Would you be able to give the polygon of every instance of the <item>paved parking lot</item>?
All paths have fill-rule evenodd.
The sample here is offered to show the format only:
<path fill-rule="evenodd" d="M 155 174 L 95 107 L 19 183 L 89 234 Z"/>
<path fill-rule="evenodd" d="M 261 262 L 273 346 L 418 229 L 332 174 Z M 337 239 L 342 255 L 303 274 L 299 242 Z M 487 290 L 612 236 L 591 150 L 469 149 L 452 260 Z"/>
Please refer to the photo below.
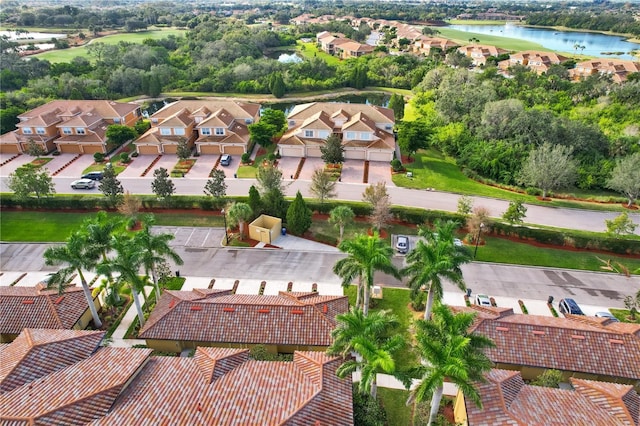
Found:
<path fill-rule="evenodd" d="M 362 184 L 364 175 L 364 160 L 344 160 L 341 176 L 341 181 L 345 183 L 357 183 Z"/>
<path fill-rule="evenodd" d="M 385 182 L 387 187 L 391 186 L 395 186 L 392 180 L 391 175 L 391 170 L 389 162 L 371 161 L 369 164 L 368 180 L 368 184 L 374 184 L 378 182 Z"/>
<path fill-rule="evenodd" d="M 199 248 L 221 247 L 221 242 L 224 237 L 224 230 L 221 228 L 208 228 L 188 227 L 154 226 L 151 231 L 155 234 L 163 234 L 167 233 L 175 236 L 171 243 L 172 246 L 177 246 Z"/>
<path fill-rule="evenodd" d="M 321 158 L 313 157 L 307 157 L 304 164 L 299 177 L 300 180 L 308 180 L 310 181 L 315 170 L 324 168 L 324 162 Z"/>
<path fill-rule="evenodd" d="M 283 157 L 278 160 L 278 167 L 282 172 L 284 179 L 292 179 L 295 175 L 297 171 L 301 159 L 297 157 Z"/>

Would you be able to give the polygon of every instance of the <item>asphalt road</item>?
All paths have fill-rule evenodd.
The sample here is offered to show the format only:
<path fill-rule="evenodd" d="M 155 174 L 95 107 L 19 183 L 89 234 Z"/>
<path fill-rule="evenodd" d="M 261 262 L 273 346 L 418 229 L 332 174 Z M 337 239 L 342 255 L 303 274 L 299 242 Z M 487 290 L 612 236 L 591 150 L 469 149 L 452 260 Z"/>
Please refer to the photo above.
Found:
<path fill-rule="evenodd" d="M 605 220 L 617 217 L 619 213 L 611 212 L 547 207 L 527 204 L 527 213 L 525 221 L 529 223 L 561 228 L 602 232 L 606 230 Z M 388 186 L 388 190 L 392 204 L 446 211 L 456 211 L 459 195 L 443 192 L 412 189 Z M 174 178 L 177 195 L 202 195 L 207 179 L 189 178 Z M 337 199 L 344 200 L 361 201 L 366 184 L 337 183 Z M 149 177 L 139 178 L 121 178 L 124 189 L 134 194 L 152 194 L 151 185 L 153 178 Z M 492 216 L 500 217 L 508 207 L 508 201 L 482 197 L 473 197 L 475 207 L 483 206 L 489 210 Z M 226 179 L 228 195 L 247 195 L 251 185 L 256 184 L 254 179 L 233 179 Z M 311 197 L 309 190 L 310 181 L 300 180 L 285 180 L 286 188 L 286 195 L 294 197 L 298 190 L 306 197 Z M 72 190 L 69 185 L 75 178 L 53 177 L 57 193 L 99 193 L 99 189 L 87 190 Z M 6 182 L 8 177 L 4 176 L 0 178 L 0 192 L 10 192 Z M 640 225 L 640 214 L 630 212 L 629 216 L 636 223 Z M 635 232 L 640 236 L 640 226 Z"/>
<path fill-rule="evenodd" d="M 475 293 L 485 293 L 490 295 L 528 299 L 546 300 L 550 294 L 557 300 L 564 297 L 571 297 L 584 304 L 622 308 L 625 295 L 633 294 L 640 289 L 640 277 L 636 276 L 629 278 L 617 274 L 506 265 L 475 262 L 462 267 L 467 285 Z M 333 266 L 342 254 L 264 249 L 256 249 L 204 247 L 193 242 L 181 241 L 174 248 L 184 260 L 186 264 L 173 268 L 181 270 L 181 275 L 217 278 L 252 279 L 299 281 L 312 281 L 324 283 L 339 283 L 340 279 L 332 273 Z M 53 271 L 57 268 L 45 265 L 42 255 L 48 244 L 6 244 L 0 244 L 0 271 Z M 376 274 L 375 284 L 402 287 L 402 282 L 382 274 Z M 394 257 L 394 263 L 401 268 L 403 257 Z M 444 291 L 460 291 L 450 284 L 446 284 Z"/>

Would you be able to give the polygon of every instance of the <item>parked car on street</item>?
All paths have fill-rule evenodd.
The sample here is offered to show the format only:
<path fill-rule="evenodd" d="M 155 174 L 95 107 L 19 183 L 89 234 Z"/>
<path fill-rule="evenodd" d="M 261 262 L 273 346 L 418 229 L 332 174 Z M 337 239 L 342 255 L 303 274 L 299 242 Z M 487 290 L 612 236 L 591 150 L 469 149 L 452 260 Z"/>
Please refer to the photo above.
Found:
<path fill-rule="evenodd" d="M 481 306 L 492 306 L 491 303 L 489 296 L 488 296 L 484 294 L 477 294 L 475 297 L 475 304 Z"/>
<path fill-rule="evenodd" d="M 103 172 L 101 171 L 92 171 L 94 172 L 90 172 L 83 175 L 82 176 L 83 179 L 89 179 L 98 181 L 103 179 Z"/>
<path fill-rule="evenodd" d="M 576 301 L 570 298 L 566 298 L 559 301 L 559 309 L 562 314 L 585 315 L 579 306 Z"/>
<path fill-rule="evenodd" d="M 596 312 L 594 317 L 607 318 L 614 322 L 619 322 L 619 321 L 614 315 L 609 312 L 603 312 L 605 311 L 600 312 Z"/>
<path fill-rule="evenodd" d="M 232 158 L 231 156 L 227 154 L 223 154 L 220 160 L 220 164 L 223 166 L 229 166 L 231 162 Z"/>
<path fill-rule="evenodd" d="M 409 246 L 409 239 L 408 237 L 403 235 L 399 235 L 398 237 L 397 235 L 396 248 L 397 252 L 401 254 L 405 254 L 408 252 Z"/>
<path fill-rule="evenodd" d="M 76 180 L 71 183 L 71 188 L 76 189 L 91 189 L 95 187 L 95 181 L 90 179 L 78 179 L 80 180 Z"/>

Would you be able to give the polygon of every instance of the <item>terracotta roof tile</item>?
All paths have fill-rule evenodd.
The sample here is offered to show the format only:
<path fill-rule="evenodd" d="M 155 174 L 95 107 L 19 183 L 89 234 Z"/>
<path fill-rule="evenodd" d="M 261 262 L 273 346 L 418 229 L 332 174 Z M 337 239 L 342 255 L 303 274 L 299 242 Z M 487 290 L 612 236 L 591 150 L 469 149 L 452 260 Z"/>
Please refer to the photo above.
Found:
<path fill-rule="evenodd" d="M 97 349 L 104 336 L 104 332 L 97 331 L 26 329 L 10 344 L 5 346 L 1 354 L 2 358 L 0 365 L 0 393 L 4 393 L 24 384 L 66 367 L 74 363 L 87 358 Z"/>
<path fill-rule="evenodd" d="M 335 314 L 348 311 L 348 299 L 343 296 L 319 296 L 312 294 L 287 295 L 282 293 L 278 296 L 234 295 L 224 292 L 219 294 L 213 293 L 206 296 L 198 296 L 196 292 L 168 291 L 161 298 L 156 308 L 139 334 L 140 338 L 149 339 L 236 343 L 252 343 L 286 345 L 328 346 L 331 342 L 330 334 L 335 325 Z M 202 308 L 197 310 L 192 307 Z"/>
<path fill-rule="evenodd" d="M 260 105 L 258 104 L 227 100 L 182 100 L 171 103 L 165 106 L 151 116 L 152 119 L 158 119 L 159 123 L 183 109 L 195 112 L 204 108 L 210 111 L 216 111 L 223 108 L 231 114 L 235 119 L 242 120 L 249 119 L 257 121 L 259 115 Z"/>
<path fill-rule="evenodd" d="M 19 116 L 20 119 L 35 117 L 55 111 L 58 116 L 69 116 L 74 115 L 81 111 L 89 111 L 94 110 L 102 117 L 106 119 L 110 119 L 123 117 L 140 108 L 140 105 L 130 102 L 128 103 L 105 100 L 56 100 L 33 109 L 24 113 Z"/>

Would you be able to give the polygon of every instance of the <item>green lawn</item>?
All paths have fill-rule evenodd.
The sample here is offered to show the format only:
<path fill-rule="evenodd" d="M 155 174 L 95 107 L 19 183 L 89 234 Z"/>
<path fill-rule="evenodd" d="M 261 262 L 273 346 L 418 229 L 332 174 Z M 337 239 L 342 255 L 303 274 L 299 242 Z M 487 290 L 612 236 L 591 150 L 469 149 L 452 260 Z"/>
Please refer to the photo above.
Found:
<path fill-rule="evenodd" d="M 324 60 L 330 65 L 336 65 L 340 63 L 340 59 L 336 56 L 330 55 L 320 50 L 317 46 L 315 42 L 311 42 L 305 43 L 298 41 L 296 51 L 302 56 L 308 59 L 310 59 L 314 57 L 318 57 Z"/>
<path fill-rule="evenodd" d="M 237 178 L 255 178 L 258 168 L 267 158 L 269 154 L 274 153 L 276 148 L 276 143 L 264 149 L 267 151 L 262 154 L 257 156 L 254 162 L 250 165 L 240 165 L 237 171 Z"/>
<path fill-rule="evenodd" d="M 445 27 L 434 27 L 439 31 L 441 36 L 452 40 L 463 45 L 469 44 L 469 39 L 476 37 L 483 44 L 493 45 L 507 50 L 514 51 L 534 50 L 543 51 L 552 51 L 549 49 L 545 48 L 540 44 L 512 38 L 476 33 L 468 32 L 452 29 Z"/>
<path fill-rule="evenodd" d="M 609 311 L 618 319 L 622 322 L 634 322 L 629 319 L 629 311 L 625 309 L 618 309 L 610 308 Z M 636 317 L 635 323 L 640 324 L 640 314 L 637 314 Z"/>
<path fill-rule="evenodd" d="M 491 197 L 508 200 L 521 200 L 527 203 L 555 207 L 583 208 L 592 210 L 623 211 L 622 205 L 616 204 L 604 204 L 554 199 L 550 201 L 539 201 L 537 197 L 505 190 L 480 183 L 465 176 L 452 158 L 447 157 L 432 149 L 420 151 L 413 156 L 415 162 L 405 164 L 407 171 L 412 172 L 413 177 L 409 178 L 404 174 L 397 174 L 392 176 L 393 182 L 398 186 L 421 189 L 431 188 L 438 190 L 462 194 Z M 595 200 L 600 198 L 605 200 L 616 196 L 611 193 L 588 193 L 583 191 L 575 195 L 589 196 Z"/>
<path fill-rule="evenodd" d="M 409 396 L 409 392 L 410 391 L 384 388 L 378 388 L 378 398 L 381 402 L 387 415 L 387 424 L 390 426 L 406 426 L 412 424 L 412 406 L 406 406 L 406 402 Z"/>
<path fill-rule="evenodd" d="M 117 44 L 121 41 L 140 44 L 146 39 L 161 39 L 171 35 L 181 36 L 185 34 L 187 30 L 169 29 L 158 29 L 131 33 L 121 33 L 102 37 L 92 40 L 93 44 L 98 42 L 111 45 Z M 41 53 L 32 56 L 42 60 L 46 59 L 52 63 L 65 62 L 69 62 L 76 57 L 90 57 L 85 46 L 79 47 L 72 47 L 68 49 L 56 50 Z"/>

